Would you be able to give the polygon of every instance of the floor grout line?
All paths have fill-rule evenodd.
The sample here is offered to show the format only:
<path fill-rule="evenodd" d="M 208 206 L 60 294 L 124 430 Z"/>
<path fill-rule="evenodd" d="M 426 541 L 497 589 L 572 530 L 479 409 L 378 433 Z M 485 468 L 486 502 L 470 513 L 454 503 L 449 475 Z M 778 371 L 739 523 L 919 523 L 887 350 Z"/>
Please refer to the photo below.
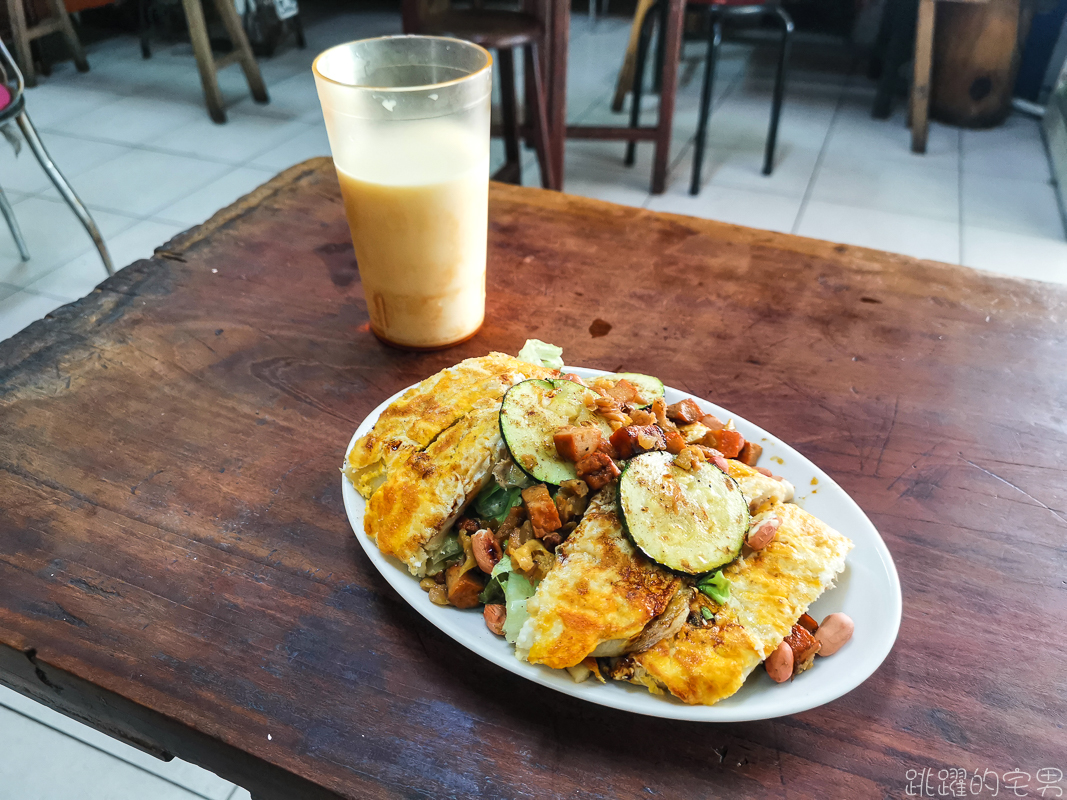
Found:
<path fill-rule="evenodd" d="M 171 779 L 145 769 L 138 765 L 126 760 L 95 745 L 84 741 L 35 718 L 28 714 L 0 702 L 0 707 L 27 720 L 42 726 L 59 735 L 76 742 L 83 746 L 140 771 L 187 792 L 204 800 L 212 800 L 214 799 Z"/>

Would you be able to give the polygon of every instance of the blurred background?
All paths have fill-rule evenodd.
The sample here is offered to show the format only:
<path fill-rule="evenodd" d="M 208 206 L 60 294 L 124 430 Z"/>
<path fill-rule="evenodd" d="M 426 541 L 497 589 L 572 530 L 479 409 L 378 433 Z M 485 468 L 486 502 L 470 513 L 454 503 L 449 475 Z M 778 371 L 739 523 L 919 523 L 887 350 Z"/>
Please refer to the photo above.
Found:
<path fill-rule="evenodd" d="M 731 0 L 703 0 L 687 4 L 663 192 L 651 193 L 654 144 L 641 141 L 627 165 L 627 144 L 617 140 L 567 138 L 561 190 L 611 202 L 858 245 L 1030 279 L 1067 284 L 1067 245 L 1058 180 L 1067 168 L 1066 0 L 815 0 L 749 9 Z M 0 30 L 11 52 L 0 89 L 0 178 L 8 227 L 0 227 L 0 340 L 60 306 L 83 296 L 106 277 L 104 262 L 83 221 L 89 215 L 119 269 L 296 163 L 330 153 L 311 71 L 312 58 L 324 49 L 351 39 L 399 33 L 448 10 L 440 0 L 419 3 L 295 0 L 6 0 Z M 0 798 L 178 799 L 247 797 L 243 790 L 180 760 L 165 764 L 0 687 Z M 570 11 L 568 44 L 543 61 L 547 85 L 566 62 L 566 122 L 573 126 L 653 126 L 659 118 L 664 50 L 657 5 L 651 0 L 577 0 Z M 517 151 L 494 138 L 493 165 L 506 179 L 537 187 L 544 183 L 529 120 L 521 108 L 521 144 Z M 709 86 L 703 160 L 694 177 L 703 87 Z M 45 150 L 79 200 L 66 197 L 50 178 Z M 642 102 L 632 115 L 635 62 L 644 60 Z M 547 9 L 529 8 L 545 55 Z M 778 84 L 782 108 L 770 160 L 767 147 Z M 785 19 L 793 26 L 784 73 L 778 74 Z M 713 83 L 708 84 L 708 44 L 720 32 Z M 518 58 L 519 104 L 531 95 Z"/>

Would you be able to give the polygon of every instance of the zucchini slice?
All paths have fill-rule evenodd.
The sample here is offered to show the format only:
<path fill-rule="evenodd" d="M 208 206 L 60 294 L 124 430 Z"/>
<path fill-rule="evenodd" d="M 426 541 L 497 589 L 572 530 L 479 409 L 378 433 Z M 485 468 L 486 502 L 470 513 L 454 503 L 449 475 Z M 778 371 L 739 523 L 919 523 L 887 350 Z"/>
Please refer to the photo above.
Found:
<path fill-rule="evenodd" d="M 587 389 L 572 381 L 532 379 L 515 384 L 504 396 L 500 413 L 500 427 L 504 441 L 515 463 L 534 480 L 555 486 L 577 477 L 574 464 L 559 457 L 554 444 L 554 433 L 563 426 L 587 423 L 599 426 L 605 439 L 613 433 L 608 423 L 586 407 L 584 400 Z"/>
<path fill-rule="evenodd" d="M 665 395 L 664 385 L 659 379 L 652 376 L 635 373 L 617 373 L 614 377 L 621 379 L 625 379 L 636 386 L 641 394 L 644 407 L 648 407 L 658 398 L 663 398 Z"/>
<path fill-rule="evenodd" d="M 735 480 L 711 464 L 703 463 L 695 470 L 685 470 L 673 464 L 673 455 L 660 451 L 643 453 L 631 459 L 620 477 L 619 506 L 625 527 L 634 544 L 655 561 L 673 570 L 691 574 L 699 574 L 713 571 L 735 559 L 739 553 L 750 524 L 748 504 Z"/>

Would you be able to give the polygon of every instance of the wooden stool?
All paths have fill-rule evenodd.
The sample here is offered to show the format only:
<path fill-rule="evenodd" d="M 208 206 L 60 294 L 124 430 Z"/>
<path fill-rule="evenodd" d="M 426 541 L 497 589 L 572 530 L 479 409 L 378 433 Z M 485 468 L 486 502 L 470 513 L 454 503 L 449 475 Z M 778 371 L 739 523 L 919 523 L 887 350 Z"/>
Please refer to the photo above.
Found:
<path fill-rule="evenodd" d="M 544 28 L 535 16 L 526 12 L 504 10 L 448 9 L 421 18 L 408 2 L 408 11 L 405 15 L 405 33 L 451 36 L 497 51 L 499 69 L 506 162 L 492 179 L 521 184 L 521 151 L 514 64 L 514 49 L 523 48 L 528 123 L 532 130 L 532 138 L 537 154 L 543 189 L 560 189 L 557 173 L 552 167 L 547 110 L 547 99 L 538 52 L 544 41 Z"/>
<path fill-rule="evenodd" d="M 269 97 L 256 61 L 236 10 L 231 0 L 212 0 L 234 48 L 231 52 L 217 59 L 213 55 L 201 0 L 182 0 L 192 46 L 197 63 L 205 97 L 206 106 L 213 121 L 221 124 L 227 121 L 217 77 L 218 71 L 234 63 L 240 64 L 247 80 L 253 99 L 259 103 L 269 103 Z M 140 0 L 140 34 L 142 57 L 146 59 L 152 57 L 149 41 L 148 8 L 147 0 Z"/>
<path fill-rule="evenodd" d="M 29 28 L 27 24 L 23 0 L 6 0 L 8 16 L 10 21 L 17 59 L 26 86 L 31 87 L 36 86 L 36 75 L 30 46 L 30 42 L 43 36 L 59 31 L 66 40 L 72 52 L 76 68 L 81 72 L 87 72 L 89 68 L 85 53 L 62 0 L 46 0 L 54 15 Z"/>

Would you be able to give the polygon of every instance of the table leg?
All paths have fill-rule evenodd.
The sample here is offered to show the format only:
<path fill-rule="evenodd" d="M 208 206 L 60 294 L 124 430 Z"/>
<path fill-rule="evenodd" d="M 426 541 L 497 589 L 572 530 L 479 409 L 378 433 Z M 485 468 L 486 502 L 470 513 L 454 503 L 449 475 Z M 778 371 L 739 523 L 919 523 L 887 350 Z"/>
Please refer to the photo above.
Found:
<path fill-rule="evenodd" d="M 911 150 L 916 153 L 925 153 L 927 144 L 929 99 L 931 75 L 933 39 L 935 14 L 935 0 L 920 0 L 917 20 L 913 82 L 910 109 L 912 137 Z"/>
<path fill-rule="evenodd" d="M 665 190 L 671 143 L 674 109 L 676 97 L 678 73 L 683 32 L 685 0 L 668 0 L 664 41 L 664 53 L 658 118 L 651 190 L 652 194 L 662 194 Z"/>
<path fill-rule="evenodd" d="M 549 34 L 547 38 L 548 66 L 546 71 L 548 87 L 549 149 L 556 188 L 562 190 L 564 178 L 564 156 L 566 133 L 566 84 L 569 36 L 570 0 L 553 0 L 550 6 Z"/>

